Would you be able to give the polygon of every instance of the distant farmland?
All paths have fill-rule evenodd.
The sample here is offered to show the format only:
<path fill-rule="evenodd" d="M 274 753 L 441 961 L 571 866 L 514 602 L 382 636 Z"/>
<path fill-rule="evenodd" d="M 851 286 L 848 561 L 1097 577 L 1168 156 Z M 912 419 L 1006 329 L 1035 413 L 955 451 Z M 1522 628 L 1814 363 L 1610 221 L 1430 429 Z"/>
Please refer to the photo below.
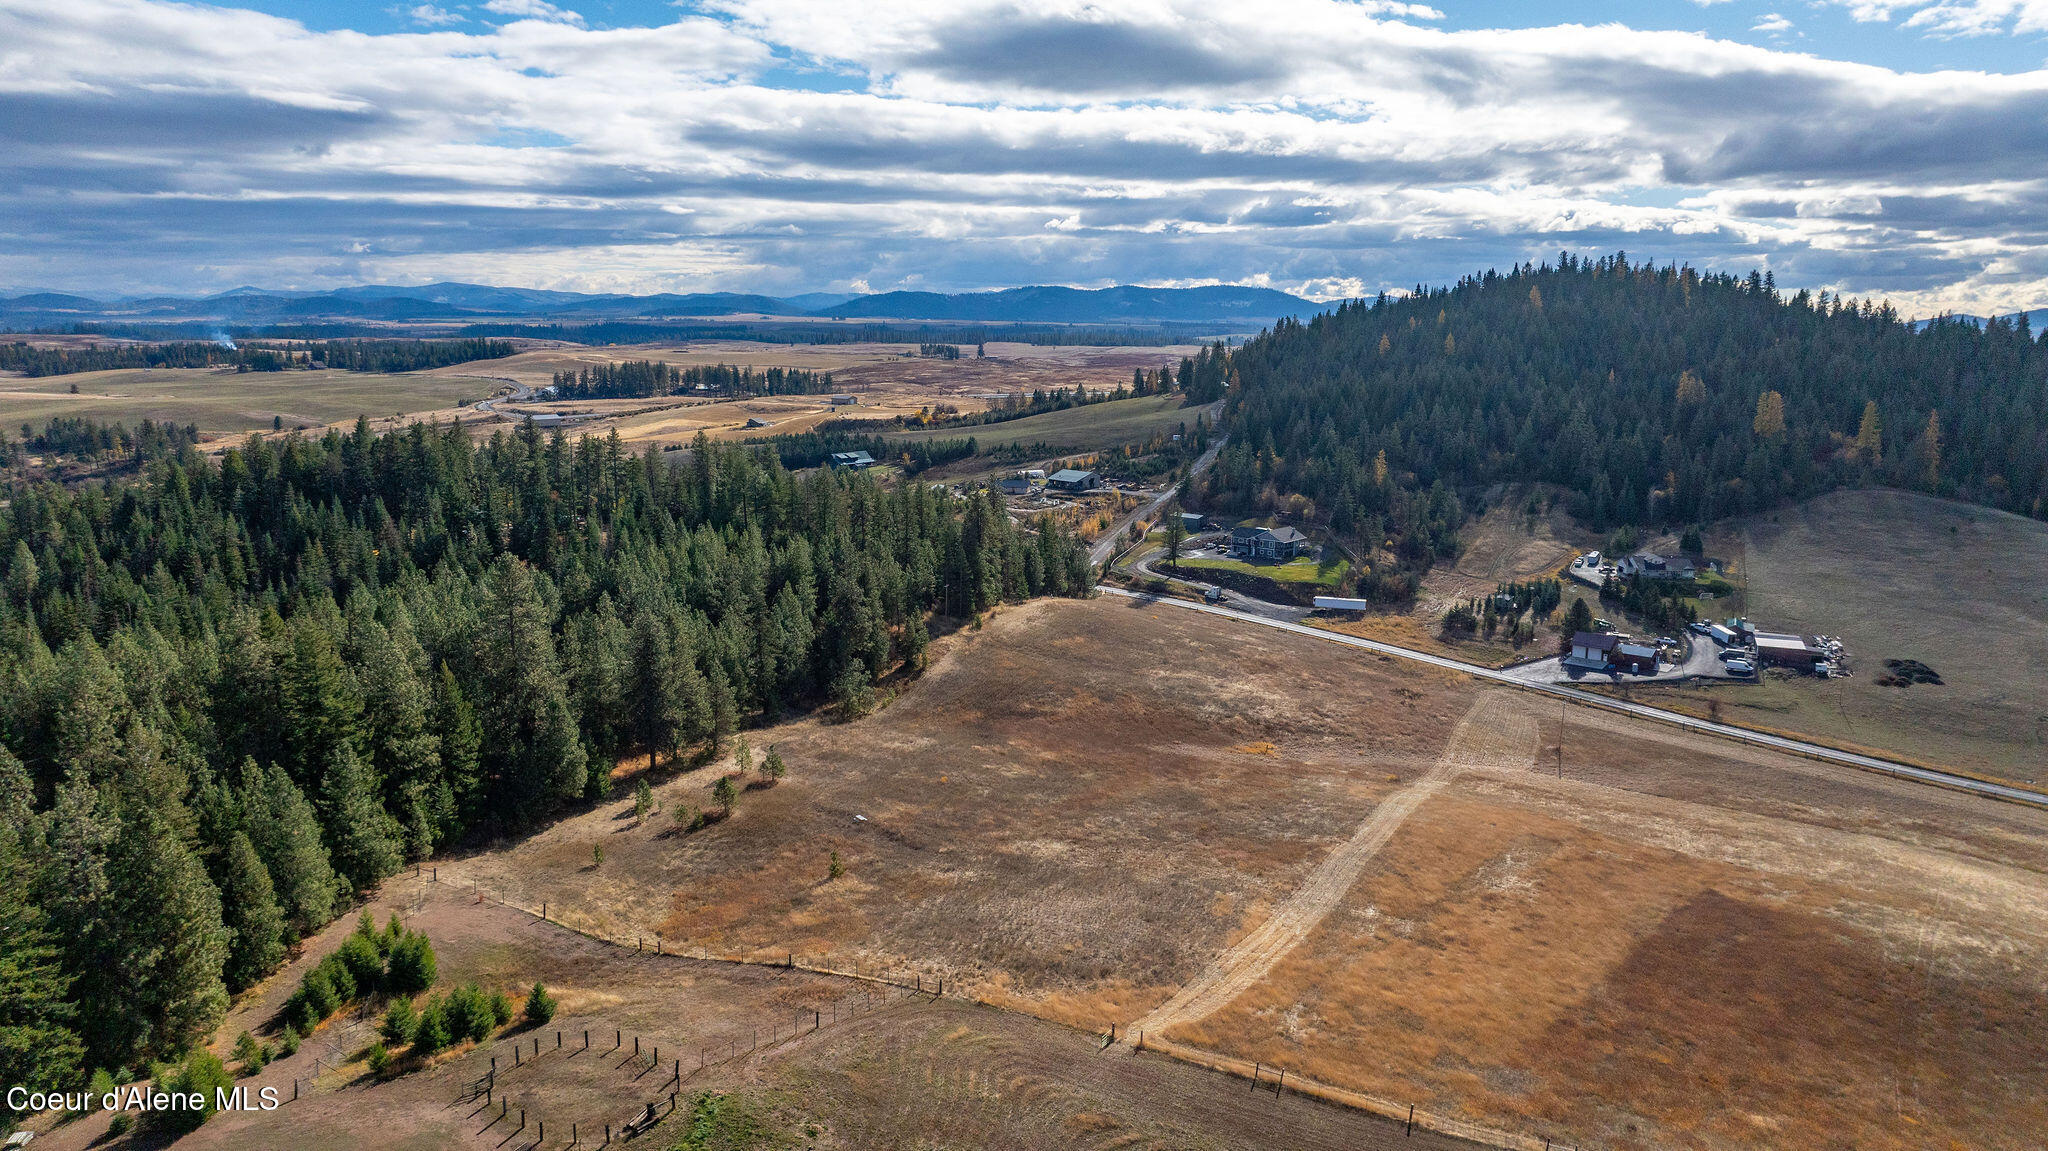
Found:
<path fill-rule="evenodd" d="M 202 433 L 223 434 L 269 429 L 278 417 L 287 428 L 301 424 L 325 425 L 367 415 L 374 417 L 452 407 L 460 401 L 486 398 L 500 383 L 487 378 L 423 373 L 393 374 L 311 371 L 237 373 L 231 369 L 133 369 L 39 378 L 0 378 L 0 427 L 15 428 L 26 422 L 39 426 L 51 417 L 70 416 L 134 425 L 145 419 L 197 425 Z"/>
<path fill-rule="evenodd" d="M 889 438 L 903 442 L 974 437 L 982 449 L 1018 445 L 1029 446 L 1041 444 L 1055 452 L 1102 448 L 1147 437 L 1156 432 L 1171 432 L 1184 423 L 1191 429 L 1204 409 L 1182 407 L 1180 395 L 1144 397 L 1089 405 L 978 427 L 940 428 L 894 434 Z"/>

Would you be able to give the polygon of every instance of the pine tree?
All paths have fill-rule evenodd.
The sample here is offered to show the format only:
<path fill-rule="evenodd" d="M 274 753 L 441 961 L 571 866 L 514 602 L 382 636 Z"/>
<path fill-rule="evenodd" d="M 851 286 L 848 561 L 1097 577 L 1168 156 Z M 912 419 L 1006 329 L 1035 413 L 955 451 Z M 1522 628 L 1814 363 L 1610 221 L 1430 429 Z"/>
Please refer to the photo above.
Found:
<path fill-rule="evenodd" d="M 1675 392 L 1675 402 L 1682 406 L 1696 405 L 1704 402 L 1706 398 L 1705 386 L 1696 372 L 1688 368 L 1681 372 Z"/>
<path fill-rule="evenodd" d="M 275 897 L 274 885 L 246 833 L 237 830 L 231 835 L 223 862 L 220 888 L 224 923 L 233 933 L 223 978 L 230 992 L 238 992 L 252 985 L 276 968 L 284 953 L 285 919 Z"/>
<path fill-rule="evenodd" d="M 364 891 L 397 869 L 401 859 L 399 844 L 401 830 L 379 802 L 376 786 L 366 766 L 345 743 L 333 749 L 321 783 L 320 814 L 333 866 L 355 891 Z"/>
<path fill-rule="evenodd" d="M 242 766 L 241 796 L 247 833 L 273 883 L 275 895 L 295 936 L 307 936 L 332 919 L 341 884 L 333 869 L 322 838 L 320 824 L 312 807 L 281 767 L 260 768 L 251 760 Z"/>
<path fill-rule="evenodd" d="M 527 566 L 506 555 L 494 567 L 486 584 L 475 662 L 480 678 L 494 687 L 479 709 L 483 741 L 480 757 L 483 773 L 492 788 L 495 812 L 507 825 L 526 826 L 548 815 L 559 803 L 582 795 L 587 760 L 567 699 L 546 614 Z"/>
<path fill-rule="evenodd" d="M 414 671 L 413 662 L 380 625 L 370 620 L 363 628 L 360 662 L 366 725 L 369 735 L 371 775 L 381 782 L 385 806 L 403 826 L 404 853 L 415 860 L 429 855 L 439 836 L 436 798 L 444 786 L 441 777 L 440 739 L 432 729 L 433 696 Z"/>
<path fill-rule="evenodd" d="M 107 868 L 111 887 L 105 924 L 108 971 L 119 972 L 121 979 L 100 979 L 83 993 L 82 1029 L 98 1063 L 126 1066 L 147 1055 L 167 1055 L 183 1050 L 212 1029 L 225 1015 L 229 998 L 221 976 L 229 951 L 229 933 L 222 921 L 220 898 L 199 863 L 155 809 L 142 804 L 130 812 L 110 849 Z"/>
<path fill-rule="evenodd" d="M 76 1012 L 67 997 L 74 981 L 59 962 L 60 955 L 44 913 L 31 898 L 33 875 L 12 827 L 0 829 L 0 1083 L 56 1088 L 67 1087 L 77 1080 L 84 1049 L 71 1024 Z M 21 1117 L 0 1101 L 0 1119 L 10 1124 Z"/>
<path fill-rule="evenodd" d="M 438 823 L 436 844 L 447 841 L 463 823 L 475 822 L 479 815 L 481 779 L 480 773 L 481 727 L 476 711 L 464 695 L 451 670 L 443 662 L 435 679 L 433 724 L 440 737 L 441 779 L 431 798 Z"/>

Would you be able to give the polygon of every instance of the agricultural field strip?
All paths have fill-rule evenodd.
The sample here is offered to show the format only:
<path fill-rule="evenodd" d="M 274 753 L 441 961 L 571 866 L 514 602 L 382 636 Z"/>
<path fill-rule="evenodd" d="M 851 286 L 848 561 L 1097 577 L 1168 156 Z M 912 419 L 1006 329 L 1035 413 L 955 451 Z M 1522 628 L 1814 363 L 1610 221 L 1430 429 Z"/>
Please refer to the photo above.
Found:
<path fill-rule="evenodd" d="M 1501 693 L 1490 693 L 1474 702 L 1457 724 L 1437 762 L 1413 784 L 1382 801 L 1346 842 L 1333 851 L 1267 920 L 1228 950 L 1166 1002 L 1129 1026 L 1132 1032 L 1155 1032 L 1208 1017 L 1260 981 L 1337 907 L 1367 866 L 1410 815 L 1469 764 L 1513 757 L 1488 753 L 1489 737 L 1512 726 L 1527 736 L 1526 747 L 1533 749 L 1536 735 L 1532 724 L 1520 723 L 1501 706 Z"/>
<path fill-rule="evenodd" d="M 1276 628 L 1398 658 L 1407 659 L 1575 703 L 1628 714 L 1698 732 L 1801 755 L 1857 769 L 1872 771 L 2048 809 L 2048 793 L 1961 776 L 1686 716 L 1676 712 L 1625 701 L 1606 699 L 1557 686 L 1522 682 L 1502 672 L 1408 648 L 1213 606 L 1105 587 L 1098 589 L 1108 594 L 1153 602 Z"/>

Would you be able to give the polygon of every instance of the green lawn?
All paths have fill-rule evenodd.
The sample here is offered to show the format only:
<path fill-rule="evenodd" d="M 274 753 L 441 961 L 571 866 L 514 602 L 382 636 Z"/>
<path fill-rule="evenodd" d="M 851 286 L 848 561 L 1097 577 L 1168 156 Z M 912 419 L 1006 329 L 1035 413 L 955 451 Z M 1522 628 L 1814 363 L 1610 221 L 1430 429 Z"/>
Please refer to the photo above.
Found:
<path fill-rule="evenodd" d="M 1300 557 L 1284 563 L 1250 562 L 1232 559 L 1201 558 L 1197 559 L 1182 558 L 1179 562 L 1182 569 L 1231 571 L 1270 579 L 1280 582 L 1334 586 L 1348 570 L 1349 561 L 1340 559 L 1327 563 L 1320 563 L 1312 557 Z"/>

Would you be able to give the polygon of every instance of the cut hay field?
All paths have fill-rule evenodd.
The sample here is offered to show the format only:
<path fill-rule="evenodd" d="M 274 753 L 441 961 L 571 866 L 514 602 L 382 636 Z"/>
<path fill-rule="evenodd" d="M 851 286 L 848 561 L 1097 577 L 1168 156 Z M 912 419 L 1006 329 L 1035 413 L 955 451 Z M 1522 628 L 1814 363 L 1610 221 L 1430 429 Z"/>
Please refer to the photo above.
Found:
<path fill-rule="evenodd" d="M 277 417 L 288 427 L 352 422 L 359 414 L 379 417 L 453 407 L 460 401 L 485 398 L 502 384 L 470 375 L 419 373 L 387 374 L 317 371 L 238 373 L 230 369 L 129 369 L 36 378 L 0 377 L 0 426 L 37 425 L 58 415 L 137 425 L 143 418 L 198 426 L 203 435 L 269 430 Z"/>
<path fill-rule="evenodd" d="M 1731 557 L 1745 591 L 1745 612 L 1760 628 L 1842 636 L 1856 675 L 1847 681 L 1815 681 L 1801 676 L 1740 690 L 1639 690 L 1638 698 L 1703 714 L 1709 701 L 1719 701 L 1724 719 L 1898 753 L 1933 764 L 2026 781 L 2048 780 L 2048 571 L 2048 524 L 1981 508 L 1893 490 L 1838 493 L 1741 522 L 1709 537 L 1710 552 Z M 1945 683 L 1898 688 L 1877 684 L 1885 659 L 1915 659 L 1934 667 Z"/>

